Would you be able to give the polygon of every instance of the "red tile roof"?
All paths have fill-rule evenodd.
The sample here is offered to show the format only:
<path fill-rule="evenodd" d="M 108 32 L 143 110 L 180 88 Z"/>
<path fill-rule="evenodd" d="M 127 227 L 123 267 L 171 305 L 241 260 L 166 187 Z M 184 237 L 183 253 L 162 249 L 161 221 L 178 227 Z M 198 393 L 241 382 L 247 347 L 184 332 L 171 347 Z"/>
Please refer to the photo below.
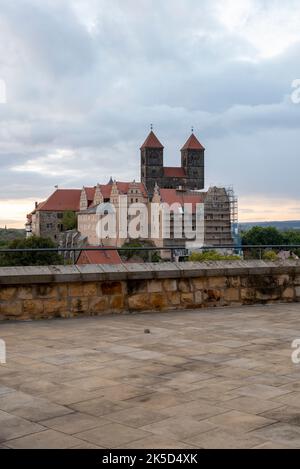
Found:
<path fill-rule="evenodd" d="M 112 185 L 111 184 L 108 184 L 104 185 L 100 185 L 100 188 L 103 198 L 106 199 L 110 198 Z"/>
<path fill-rule="evenodd" d="M 100 251 L 94 251 L 86 250 L 82 251 L 76 263 L 76 264 L 80 265 L 85 264 L 121 264 L 122 262 L 117 250 Z M 93 247 L 92 245 L 88 247 Z"/>
<path fill-rule="evenodd" d="M 39 203 L 35 210 L 32 212 L 33 214 L 37 211 L 64 211 L 69 210 L 76 211 L 80 211 L 80 203 L 81 189 L 57 189 L 46 201 Z M 85 187 L 88 201 L 88 206 L 91 207 L 93 203 L 96 187 Z M 102 194 L 105 199 L 110 198 L 112 186 L 110 183 L 105 185 L 100 185 L 100 187 Z M 117 182 L 117 186 L 121 194 L 127 194 L 131 184 L 131 182 Z M 147 192 L 143 183 L 136 183 L 136 187 L 140 190 L 145 197 L 147 197 Z"/>
<path fill-rule="evenodd" d="M 205 193 L 194 194 L 189 192 L 172 189 L 160 189 L 161 202 L 171 205 L 175 203 L 179 203 L 182 207 L 186 203 L 193 204 L 193 213 L 195 210 L 196 204 L 203 203 L 205 197 Z"/>
<path fill-rule="evenodd" d="M 145 141 L 141 148 L 141 149 L 146 148 L 157 148 L 161 149 L 165 148 L 163 146 L 156 136 L 152 130 L 151 131 Z"/>
<path fill-rule="evenodd" d="M 128 194 L 130 187 L 133 183 L 131 182 L 118 182 L 117 180 L 117 187 L 121 194 Z M 147 191 L 144 184 L 142 183 L 135 183 L 135 187 L 139 190 L 140 190 L 143 195 L 143 196 L 147 197 Z"/>
<path fill-rule="evenodd" d="M 87 197 L 88 201 L 93 201 L 94 199 L 94 198 L 96 187 L 84 187 Z"/>
<path fill-rule="evenodd" d="M 164 176 L 167 177 L 185 177 L 186 175 L 185 169 L 180 167 L 164 167 Z"/>
<path fill-rule="evenodd" d="M 182 150 L 190 149 L 193 150 L 203 150 L 205 149 L 198 140 L 193 133 L 191 135 L 183 147 Z"/>
<path fill-rule="evenodd" d="M 67 210 L 78 211 L 80 207 L 80 201 L 81 189 L 57 189 L 46 201 L 41 203 L 37 206 L 36 210 L 45 211 L 63 211 Z"/>

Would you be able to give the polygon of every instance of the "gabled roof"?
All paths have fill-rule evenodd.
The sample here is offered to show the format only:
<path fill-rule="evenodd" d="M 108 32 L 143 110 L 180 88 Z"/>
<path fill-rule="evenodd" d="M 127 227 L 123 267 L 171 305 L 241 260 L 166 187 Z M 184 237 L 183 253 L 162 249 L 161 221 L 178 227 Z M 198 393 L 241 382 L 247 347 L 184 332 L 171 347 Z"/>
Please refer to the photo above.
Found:
<path fill-rule="evenodd" d="M 85 193 L 86 191 L 87 199 L 89 202 L 94 200 L 95 190 L 96 192 L 96 187 L 84 187 Z"/>
<path fill-rule="evenodd" d="M 86 250 L 81 252 L 77 261 L 76 264 L 121 264 L 122 262 L 117 250 L 100 251 L 94 251 Z M 88 246 L 91 247 L 95 247 L 93 246 Z"/>
<path fill-rule="evenodd" d="M 80 207 L 80 201 L 81 189 L 58 189 L 52 193 L 46 201 L 39 204 L 35 210 L 38 211 L 64 211 L 69 210 L 74 211 L 78 211 Z"/>
<path fill-rule="evenodd" d="M 154 148 L 161 149 L 165 148 L 163 146 L 156 136 L 152 130 L 151 131 L 143 144 L 141 148 L 141 149 L 146 148 Z"/>
<path fill-rule="evenodd" d="M 198 140 L 193 133 L 191 135 L 181 150 L 187 150 L 185 149 L 196 150 L 205 150 L 205 149 Z"/>
<path fill-rule="evenodd" d="M 186 177 L 186 173 L 184 168 L 180 167 L 164 167 L 164 176 L 167 177 Z"/>
<path fill-rule="evenodd" d="M 112 184 L 108 183 L 109 184 L 101 185 L 100 184 L 100 188 L 103 198 L 106 199 L 110 198 L 112 186 Z"/>

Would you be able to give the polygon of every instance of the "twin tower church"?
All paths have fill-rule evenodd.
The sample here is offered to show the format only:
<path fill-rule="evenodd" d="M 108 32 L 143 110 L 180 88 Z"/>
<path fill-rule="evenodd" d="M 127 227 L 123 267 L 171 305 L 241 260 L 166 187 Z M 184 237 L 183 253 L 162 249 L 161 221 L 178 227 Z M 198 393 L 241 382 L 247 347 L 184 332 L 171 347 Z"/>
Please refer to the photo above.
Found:
<path fill-rule="evenodd" d="M 204 155 L 205 149 L 195 136 L 193 132 L 181 150 L 181 167 L 170 167 L 164 166 L 164 156 L 163 154 L 164 148 L 152 129 L 141 148 L 141 181 L 145 186 L 150 196 L 152 195 L 156 184 L 161 188 L 168 189 L 199 190 L 204 189 Z"/>

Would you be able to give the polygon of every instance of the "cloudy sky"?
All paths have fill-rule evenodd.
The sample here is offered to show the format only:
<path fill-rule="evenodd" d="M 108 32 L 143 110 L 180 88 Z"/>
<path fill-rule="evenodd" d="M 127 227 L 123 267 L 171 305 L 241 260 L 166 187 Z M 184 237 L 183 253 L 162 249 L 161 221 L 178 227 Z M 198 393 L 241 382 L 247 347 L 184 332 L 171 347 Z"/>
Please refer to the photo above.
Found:
<path fill-rule="evenodd" d="M 0 226 L 23 226 L 26 212 L 31 211 L 35 200 L 42 201 L 53 189 L 54 185 L 73 188 L 106 182 L 110 176 L 122 180 L 139 179 L 139 148 L 153 123 L 156 134 L 165 146 L 165 164 L 172 166 L 179 165 L 180 155 L 179 150 L 189 135 L 191 126 L 206 149 L 206 185 L 233 185 L 239 198 L 240 220 L 300 219 L 299 175 L 300 171 L 300 106 L 291 99 L 293 81 L 300 78 L 300 0 L 135 0 L 0 0 L 0 100 L 6 85 L 6 103 L 0 104 Z"/>

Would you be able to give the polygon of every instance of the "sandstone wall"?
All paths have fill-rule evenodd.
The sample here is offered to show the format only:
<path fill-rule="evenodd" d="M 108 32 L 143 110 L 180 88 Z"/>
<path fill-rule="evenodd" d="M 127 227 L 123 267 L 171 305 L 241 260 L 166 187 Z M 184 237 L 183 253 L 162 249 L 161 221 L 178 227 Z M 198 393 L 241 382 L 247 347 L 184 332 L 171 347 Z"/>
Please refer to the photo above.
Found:
<path fill-rule="evenodd" d="M 159 311 L 223 306 L 246 305 L 258 303 L 295 302 L 300 300 L 300 261 L 286 261 L 282 263 L 276 263 L 260 261 L 241 261 L 227 262 L 192 263 L 130 264 L 118 266 L 98 265 L 0 268 L 0 320 L 15 319 L 36 319 L 58 317 L 68 317 L 155 310 Z"/>

